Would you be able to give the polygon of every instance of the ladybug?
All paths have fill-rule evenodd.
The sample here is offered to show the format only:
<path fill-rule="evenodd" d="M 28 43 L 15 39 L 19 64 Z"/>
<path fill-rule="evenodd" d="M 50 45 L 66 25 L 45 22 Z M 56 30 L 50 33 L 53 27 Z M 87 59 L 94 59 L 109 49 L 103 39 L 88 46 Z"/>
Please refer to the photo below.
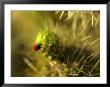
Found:
<path fill-rule="evenodd" d="M 36 51 L 40 50 L 41 46 L 41 44 L 37 43 L 35 45 L 34 43 L 33 50 Z"/>

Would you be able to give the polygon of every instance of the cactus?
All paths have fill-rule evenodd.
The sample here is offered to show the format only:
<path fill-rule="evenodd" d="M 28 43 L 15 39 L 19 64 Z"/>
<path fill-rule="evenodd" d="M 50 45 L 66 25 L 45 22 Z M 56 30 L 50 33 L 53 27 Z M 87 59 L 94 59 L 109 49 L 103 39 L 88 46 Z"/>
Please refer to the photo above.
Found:
<path fill-rule="evenodd" d="M 60 50 L 61 46 L 61 45 L 57 36 L 54 32 L 48 31 L 43 31 L 39 32 L 36 39 L 35 44 L 33 48 L 33 49 L 37 51 L 36 48 L 38 48 L 40 45 L 40 48 L 41 52 L 45 54 L 45 56 L 49 57 L 47 58 L 52 58 L 52 60 L 53 60 L 59 56 L 58 51 L 59 48 Z"/>
<path fill-rule="evenodd" d="M 23 75 L 26 76 L 61 76 L 70 77 L 79 76 L 77 77 L 84 76 L 100 76 L 100 48 L 99 50 L 100 44 L 100 12 L 98 11 L 52 11 L 40 12 L 32 11 L 22 12 L 22 11 L 17 13 L 16 10 L 13 14 L 12 19 L 13 19 L 12 26 L 13 26 L 12 31 L 12 58 L 15 58 L 14 62 L 13 60 L 12 66 L 16 69 L 17 68 L 13 65 L 18 63 L 19 62 L 18 66 L 23 63 L 25 63 L 23 66 L 22 70 L 19 67 L 18 70 L 12 76 L 16 76 L 19 71 L 22 71 Z M 22 21 L 20 20 L 25 19 Z M 18 60 L 16 60 L 17 57 Z M 20 60 L 23 59 L 23 61 Z M 16 16 L 13 15 L 15 14 Z"/>
<path fill-rule="evenodd" d="M 73 20 L 72 27 L 71 25 L 72 30 L 72 34 L 74 39 L 72 43 L 72 45 L 66 45 L 62 44 L 62 42 L 58 35 L 54 32 L 50 31 L 45 31 L 39 32 L 37 36 L 36 43 L 40 45 L 41 47 L 41 52 L 44 53 L 47 58 L 51 58 L 51 60 L 54 60 L 59 62 L 62 63 L 66 64 L 68 68 L 68 71 L 66 72 L 66 76 L 72 76 L 71 73 L 72 72 L 74 77 L 74 74 L 77 74 L 77 76 L 95 76 L 90 74 L 91 73 L 95 73 L 99 72 L 99 69 L 95 70 L 97 69 L 93 68 L 95 65 L 96 63 L 96 66 L 99 66 L 99 52 L 95 52 L 94 49 L 90 48 L 87 45 L 87 39 L 88 41 L 92 42 L 88 44 L 90 44 L 94 43 L 97 39 L 95 38 L 99 36 L 94 37 L 91 33 L 95 31 L 90 31 L 91 28 L 96 31 L 97 31 L 95 27 L 98 27 L 92 22 L 94 21 L 93 17 L 95 18 L 94 14 L 93 16 L 93 11 L 87 12 L 86 11 L 84 12 L 82 11 L 81 13 L 80 11 L 68 12 L 68 14 L 67 16 L 67 12 L 62 11 L 59 12 L 57 12 L 57 14 L 61 12 L 61 16 L 60 15 L 59 21 L 66 22 L 70 21 L 71 22 L 70 20 Z M 87 18 L 89 18 L 88 20 L 87 22 Z M 92 38 L 90 39 L 88 40 L 88 38 Z M 87 23 L 87 24 L 84 23 L 88 22 Z M 90 24 L 91 23 L 91 25 L 87 25 Z M 63 16 L 65 17 L 64 19 Z M 83 28 L 82 30 L 80 29 Z M 62 37 L 63 38 L 66 36 Z M 62 21 L 62 17 L 63 19 Z M 90 20 L 91 18 L 91 21 Z M 78 23 L 80 24 L 77 24 Z M 35 48 L 35 45 L 34 46 Z M 91 72 L 88 72 L 89 71 Z"/>

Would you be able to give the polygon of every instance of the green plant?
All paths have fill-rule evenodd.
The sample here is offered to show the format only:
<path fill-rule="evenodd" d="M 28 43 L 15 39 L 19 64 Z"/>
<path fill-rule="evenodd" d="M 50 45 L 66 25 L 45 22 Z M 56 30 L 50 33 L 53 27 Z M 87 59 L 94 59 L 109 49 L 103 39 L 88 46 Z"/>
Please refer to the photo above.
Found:
<path fill-rule="evenodd" d="M 23 72 L 22 72 L 24 76 L 47 76 L 51 77 L 56 76 L 73 77 L 77 77 L 86 76 L 84 77 L 91 76 L 100 76 L 100 48 L 99 50 L 100 44 L 100 12 L 98 11 L 53 11 L 39 12 L 33 11 L 25 12 L 25 10 L 23 14 L 23 12 L 16 12 L 14 13 L 16 16 L 12 16 L 13 22 L 12 21 L 13 29 L 12 35 L 15 35 L 12 39 L 13 44 L 12 47 L 15 51 L 12 51 L 13 58 L 21 58 L 20 63 L 22 59 L 24 64 L 25 68 L 22 68 Z M 20 20 L 21 17 L 22 19 L 22 15 L 25 15 L 23 21 Z M 23 24 L 29 24 L 28 27 Z M 34 43 L 30 43 L 29 41 L 34 41 Z M 16 21 L 17 21 L 19 25 L 16 25 Z M 22 29 L 22 33 L 21 30 L 19 33 L 19 29 Z M 18 20 L 16 17 L 18 13 Z M 33 47 L 34 51 L 30 49 L 32 49 Z M 14 49 L 17 48 L 16 50 Z"/>

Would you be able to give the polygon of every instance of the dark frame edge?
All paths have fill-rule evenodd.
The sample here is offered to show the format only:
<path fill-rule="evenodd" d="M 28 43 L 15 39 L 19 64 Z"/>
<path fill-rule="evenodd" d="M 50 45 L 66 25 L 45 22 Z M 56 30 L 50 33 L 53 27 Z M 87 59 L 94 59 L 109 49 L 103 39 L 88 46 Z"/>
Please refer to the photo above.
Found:
<path fill-rule="evenodd" d="M 108 4 L 106 3 L 110 0 L 99 0 L 101 1 L 93 0 L 1 0 L 2 3 L 9 4 L 80 4 L 78 3 L 83 4 Z"/>
<path fill-rule="evenodd" d="M 0 73 L 0 85 L 1 87 L 4 83 L 4 7 L 3 3 L 0 2 L 0 48 L 1 46 L 0 51 L 0 70 L 1 68 Z"/>
<path fill-rule="evenodd" d="M 110 52 L 110 44 L 109 46 L 110 42 L 110 23 L 109 25 L 110 21 L 110 1 L 107 3 L 107 84 L 109 84 L 109 78 L 108 77 L 110 77 L 109 73 L 110 75 L 110 72 L 108 68 L 110 59 L 109 60 L 110 55 L 109 50 Z"/>
<path fill-rule="evenodd" d="M 0 71 L 0 87 L 4 84 L 4 6 L 5 2 L 1 3 L 3 2 L 0 2 L 0 47 L 1 45 L 0 54 L 0 69 L 3 69 L 1 70 Z M 109 33 L 110 35 L 110 29 L 109 31 L 110 27 L 110 26 L 109 22 L 110 24 L 110 19 L 109 14 L 110 16 L 110 10 L 108 8 L 110 8 L 110 2 L 107 3 L 107 67 L 109 63 L 108 62 L 109 62 L 108 57 L 109 59 L 109 53 L 110 45 L 109 47 L 110 41 L 109 43 L 110 39 L 109 37 L 110 37 Z M 109 83 L 108 76 L 109 78 L 109 74 L 110 72 L 108 70 L 108 66 L 107 69 L 107 83 Z M 102 86 L 105 87 L 105 85 Z M 7 1 L 6 4 L 8 3 Z M 11 4 L 10 2 L 9 4 Z M 19 2 L 18 4 L 20 4 Z M 38 4 L 40 4 L 39 2 Z"/>

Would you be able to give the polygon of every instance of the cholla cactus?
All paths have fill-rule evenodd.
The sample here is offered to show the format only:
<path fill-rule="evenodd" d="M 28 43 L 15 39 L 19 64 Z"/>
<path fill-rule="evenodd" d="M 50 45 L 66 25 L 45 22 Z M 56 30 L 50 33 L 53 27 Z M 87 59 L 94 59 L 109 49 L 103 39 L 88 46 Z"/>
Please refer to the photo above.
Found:
<path fill-rule="evenodd" d="M 47 57 L 52 59 L 53 61 L 56 57 L 57 59 L 59 55 L 58 52 L 60 51 L 58 51 L 61 47 L 61 45 L 59 39 L 55 33 L 51 31 L 43 31 L 39 32 L 36 39 L 35 44 L 33 48 L 34 50 L 38 51 L 39 50 L 44 54 L 46 55 L 44 56 L 48 56 Z"/>
<path fill-rule="evenodd" d="M 52 61 L 54 60 L 56 61 L 55 65 L 59 71 L 61 69 L 58 69 L 62 67 L 62 64 L 57 66 L 56 65 L 57 62 L 58 64 L 58 62 L 67 64 L 67 67 L 65 67 L 67 70 L 65 75 L 68 76 L 81 76 L 81 72 L 82 74 L 82 76 L 91 76 L 88 72 L 87 70 L 90 70 L 92 73 L 93 71 L 98 64 L 99 63 L 97 53 L 92 53 L 92 48 L 91 50 L 84 47 L 80 48 L 74 46 L 66 47 L 62 46 L 62 45 L 59 40 L 59 39 L 54 32 L 48 31 L 44 32 L 44 31 L 38 33 L 36 41 L 34 46 L 33 49 L 37 51 L 39 50 L 42 52 L 40 53 L 46 54 L 44 55 Z M 97 71 L 98 70 L 94 71 L 97 72 Z M 93 59 L 94 58 L 96 59 Z M 60 73 L 61 75 L 61 72 Z"/>
<path fill-rule="evenodd" d="M 63 11 L 59 10 L 61 11 L 12 11 L 11 14 L 12 21 L 11 22 L 12 26 L 11 39 L 12 44 L 11 46 L 12 50 L 11 51 L 12 53 L 11 58 L 12 56 L 12 61 L 11 66 L 12 76 L 38 76 L 36 77 L 43 76 L 47 77 L 46 76 L 50 77 L 57 76 L 100 76 L 100 11 L 87 11 L 79 10 Z M 32 51 L 32 46 L 35 51 Z M 45 56 L 41 55 L 44 54 Z"/>
<path fill-rule="evenodd" d="M 78 76 L 95 76 L 94 74 L 94 73 L 98 73 L 100 72 L 99 69 L 99 51 L 98 46 L 99 44 L 93 45 L 99 41 L 99 14 L 98 12 L 88 11 L 60 11 L 56 12 L 56 16 L 57 14 L 59 18 L 56 22 L 61 21 L 65 24 L 66 23 L 67 25 L 69 21 L 69 27 L 67 28 L 71 28 L 65 33 L 67 34 L 64 34 L 64 30 L 62 29 L 55 29 L 57 30 L 57 34 L 56 32 L 48 31 L 42 31 L 38 33 L 36 41 L 34 47 L 35 50 L 37 50 L 38 46 L 41 51 L 43 53 L 49 58 L 53 60 L 56 60 L 64 63 L 67 64 L 68 67 L 67 76 L 72 76 L 72 74 Z M 98 75 L 100 74 L 96 75 L 97 76 L 100 76 Z M 63 41 L 64 39 L 64 43 Z M 97 47 L 95 46 L 97 45 Z M 69 40 L 70 39 L 72 40 Z"/>

